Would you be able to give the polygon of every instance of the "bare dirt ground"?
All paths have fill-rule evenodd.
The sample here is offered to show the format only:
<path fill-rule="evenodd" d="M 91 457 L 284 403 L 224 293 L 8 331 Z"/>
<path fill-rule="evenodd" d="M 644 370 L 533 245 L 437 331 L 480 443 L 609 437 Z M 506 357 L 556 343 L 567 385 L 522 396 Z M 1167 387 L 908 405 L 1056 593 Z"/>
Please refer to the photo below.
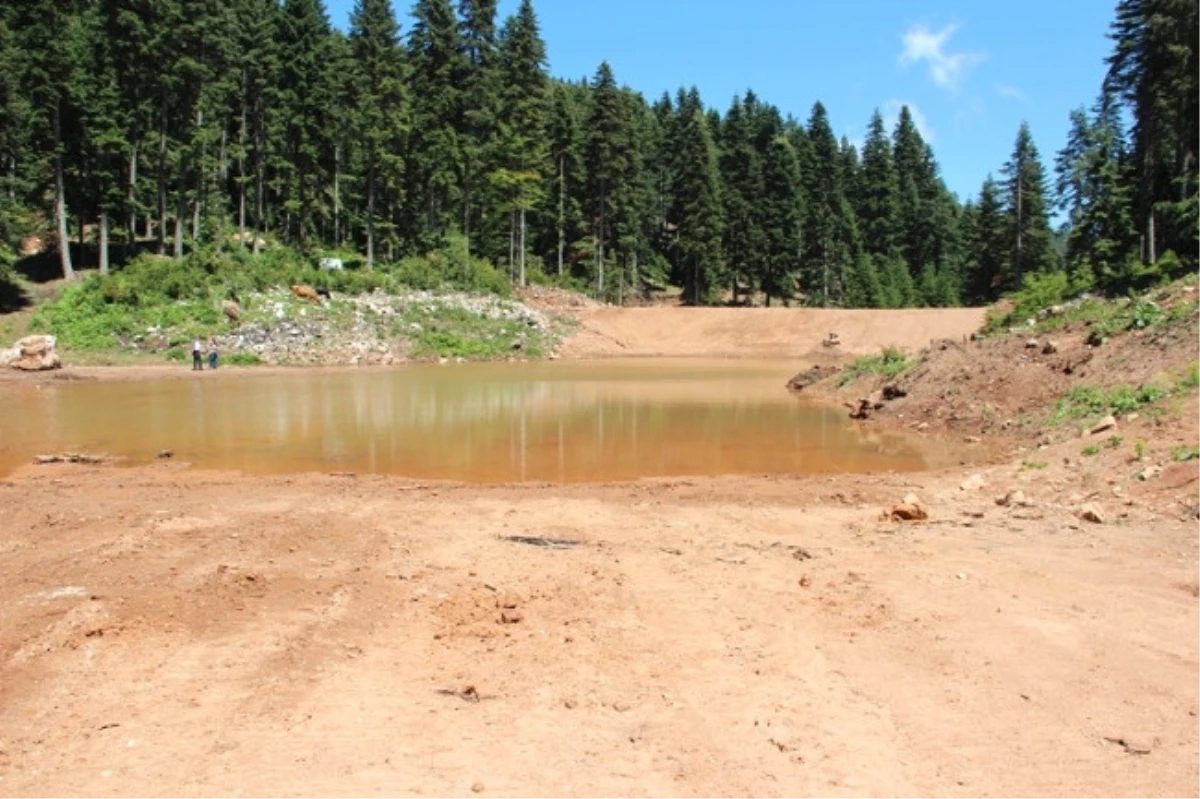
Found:
<path fill-rule="evenodd" d="M 934 339 L 962 339 L 981 327 L 986 312 L 982 309 L 940 309 L 870 310 L 762 308 L 698 308 L 664 307 L 632 308 L 596 307 L 578 309 L 579 330 L 562 348 L 563 357 L 652 356 L 764 357 L 827 358 L 876 352 L 883 343 L 914 350 L 926 347 Z M 822 341 L 833 331 L 842 343 L 837 348 L 823 348 Z"/>
<path fill-rule="evenodd" d="M 1003 386 L 1042 386 L 1035 361 L 1027 378 L 993 379 L 948 397 L 915 386 L 866 424 L 927 425 L 1012 454 L 993 466 L 909 475 L 676 479 L 574 486 L 419 484 L 383 476 L 305 474 L 273 479 L 199 470 L 171 461 L 144 468 L 67 464 L 26 466 L 0 483 L 0 795 L 950 795 L 1197 795 L 1200 791 L 1200 609 L 1196 520 L 1197 460 L 1172 463 L 1170 448 L 1198 437 L 1195 392 L 1164 418 L 1120 420 L 1122 435 L 1146 439 L 1144 462 L 1132 463 L 1129 446 L 1082 458 L 1079 433 L 1002 421 L 1034 410 L 1037 396 Z M 959 319 L 935 331 L 934 315 L 905 327 L 884 316 L 873 330 L 837 327 L 845 347 L 873 349 L 902 336 L 961 339 Z M 956 370 L 998 368 L 1012 353 L 982 349 L 925 381 L 944 392 Z M 695 310 L 651 309 L 663 314 L 655 338 L 683 348 Z M 929 511 L 925 522 L 883 521 L 884 512 L 911 491 Z M 714 353 L 736 353 L 748 334 L 703 321 Z M 996 405 L 957 426 L 948 415 L 968 416 L 972 391 Z M 1089 379 L 1113 381 L 1122 364 L 1099 358 Z M 804 335 L 816 348 L 829 327 L 823 320 Z M 1151 480 L 1133 476 L 1147 464 L 1166 467 Z M 784 340 L 773 321 L 755 341 Z M 1079 519 L 1081 504 L 1091 504 L 1101 523 Z M 995 499 L 1019 488 L 1024 498 L 1000 506 Z M 612 322 L 604 334 L 621 338 L 627 322 Z M 1176 346 L 1164 358 L 1195 358 Z"/>

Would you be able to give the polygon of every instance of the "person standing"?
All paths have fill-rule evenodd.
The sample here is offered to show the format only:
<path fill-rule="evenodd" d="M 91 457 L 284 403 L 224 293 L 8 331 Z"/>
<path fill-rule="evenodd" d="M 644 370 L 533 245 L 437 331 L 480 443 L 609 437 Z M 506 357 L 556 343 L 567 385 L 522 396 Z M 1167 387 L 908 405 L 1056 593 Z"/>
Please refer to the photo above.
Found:
<path fill-rule="evenodd" d="M 218 345 L 215 336 L 209 338 L 208 347 L 208 363 L 209 369 L 214 370 L 218 367 Z"/>
<path fill-rule="evenodd" d="M 202 354 L 203 346 L 201 338 L 197 337 L 193 340 L 192 347 L 193 371 L 203 370 L 202 359 Z"/>

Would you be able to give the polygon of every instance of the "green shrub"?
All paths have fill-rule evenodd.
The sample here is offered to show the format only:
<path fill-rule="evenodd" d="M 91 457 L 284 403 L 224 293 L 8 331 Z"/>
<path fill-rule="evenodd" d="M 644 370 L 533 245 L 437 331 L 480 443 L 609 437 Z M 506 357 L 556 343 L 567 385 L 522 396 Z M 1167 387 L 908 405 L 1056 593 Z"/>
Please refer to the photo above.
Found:
<path fill-rule="evenodd" d="M 263 364 L 262 360 L 257 354 L 246 352 L 235 352 L 230 354 L 222 359 L 225 364 L 232 366 L 254 366 Z"/>
<path fill-rule="evenodd" d="M 887 379 L 892 379 L 915 365 L 915 361 L 910 361 L 902 350 L 894 347 L 884 347 L 878 355 L 862 356 L 858 357 L 842 371 L 837 382 L 838 387 L 843 387 L 865 375 L 872 374 L 879 375 Z"/>
<path fill-rule="evenodd" d="M 1035 316 L 1040 311 L 1050 306 L 1060 304 L 1067 298 L 1070 287 L 1070 280 L 1065 272 L 1054 271 L 1039 275 L 1027 275 L 1023 280 L 1021 288 L 1013 297 L 1014 303 L 1011 319 L 1018 323 Z"/>
<path fill-rule="evenodd" d="M 1196 459 L 1200 459 L 1200 447 L 1189 447 L 1181 445 L 1172 448 L 1171 453 L 1173 461 L 1181 462 Z"/>
<path fill-rule="evenodd" d="M 1095 445 L 1088 445 L 1083 448 L 1080 455 L 1087 457 L 1092 457 L 1098 455 L 1100 451 L 1099 447 Z"/>

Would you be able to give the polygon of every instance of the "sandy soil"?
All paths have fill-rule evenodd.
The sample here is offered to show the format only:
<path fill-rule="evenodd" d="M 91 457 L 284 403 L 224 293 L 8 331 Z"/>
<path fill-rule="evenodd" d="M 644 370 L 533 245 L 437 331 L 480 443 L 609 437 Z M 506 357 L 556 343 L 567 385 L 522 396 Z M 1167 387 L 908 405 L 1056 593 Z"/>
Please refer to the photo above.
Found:
<path fill-rule="evenodd" d="M 1195 396 L 1172 423 L 1129 422 L 1125 436 L 1144 436 L 1162 474 L 1143 483 L 1123 450 L 1081 460 L 1079 438 L 1062 438 L 985 468 L 897 476 L 680 479 L 577 486 L 417 484 L 388 477 L 310 474 L 268 479 L 201 471 L 173 461 L 142 468 L 61 464 L 25 467 L 0 483 L 0 795 L 900 795 L 1196 795 L 1200 790 L 1200 589 L 1195 514 L 1198 462 L 1171 464 L 1165 453 L 1178 437 L 1196 436 Z M 917 494 L 931 518 L 915 524 L 880 520 L 908 492 Z M 1080 503 L 1092 503 L 1103 523 L 1079 520 Z M 1026 498 L 1003 507 L 994 500 L 1015 488 Z"/>
<path fill-rule="evenodd" d="M 936 309 L 872 310 L 765 308 L 696 308 L 662 307 L 635 308 L 593 307 L 576 310 L 581 328 L 562 348 L 563 357 L 633 356 L 788 357 L 811 359 L 877 352 L 882 342 L 911 350 L 921 349 L 937 339 L 963 339 L 982 326 L 985 316 L 985 309 Z M 842 344 L 835 348 L 823 348 L 822 341 L 834 331 Z"/>

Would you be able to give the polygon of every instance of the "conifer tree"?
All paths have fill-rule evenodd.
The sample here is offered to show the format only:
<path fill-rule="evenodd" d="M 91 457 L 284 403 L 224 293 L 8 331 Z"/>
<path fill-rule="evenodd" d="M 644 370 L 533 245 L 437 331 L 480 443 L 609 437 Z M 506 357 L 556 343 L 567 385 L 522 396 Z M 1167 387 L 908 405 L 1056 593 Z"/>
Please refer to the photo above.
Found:
<path fill-rule="evenodd" d="M 1007 231 L 1010 254 L 1004 284 L 1009 290 L 1019 287 L 1024 276 L 1048 271 L 1054 267 L 1053 237 L 1050 229 L 1045 198 L 1046 191 L 1044 170 L 1027 124 L 1022 123 L 1014 147 L 1013 154 L 1003 168 L 1005 180 Z"/>
<path fill-rule="evenodd" d="M 501 68 L 496 26 L 496 0 L 459 0 L 459 40 L 463 55 L 459 65 L 462 72 L 458 82 L 461 95 L 461 119 L 458 136 L 461 164 L 461 193 L 462 213 L 461 228 L 469 250 L 472 246 L 473 220 L 481 215 L 486 202 L 481 195 L 491 172 L 496 166 L 501 155 L 493 151 L 493 143 L 497 133 L 504 100 L 502 95 L 508 89 Z"/>
<path fill-rule="evenodd" d="M 720 179 L 716 152 L 704 114 L 699 109 L 691 111 L 691 118 L 682 122 L 675 183 L 672 194 L 675 200 L 671 215 L 676 231 L 673 247 L 682 276 L 685 300 L 694 306 L 713 302 L 713 292 L 724 258 L 721 246 L 722 229 Z"/>
<path fill-rule="evenodd" d="M 354 114 L 358 141 L 364 152 L 366 171 L 366 256 L 368 268 L 373 266 L 375 259 L 377 206 L 380 184 L 394 192 L 398 189 L 403 172 L 404 139 L 406 131 L 407 94 L 399 38 L 399 29 L 390 0 L 357 0 L 351 19 L 350 40 L 357 72 L 352 84 Z"/>
<path fill-rule="evenodd" d="M 499 160 L 502 165 L 494 176 L 495 182 L 502 186 L 502 196 L 511 216 L 510 253 L 515 244 L 517 254 L 517 281 L 522 286 L 526 286 L 526 250 L 527 212 L 541 202 L 543 180 L 542 169 L 547 157 L 544 125 L 547 87 L 545 44 L 541 38 L 536 17 L 530 0 L 523 0 L 517 12 L 506 20 L 500 35 L 499 57 L 501 82 L 504 88 L 500 122 Z"/>
<path fill-rule="evenodd" d="M 886 255 L 894 247 L 899 212 L 897 196 L 898 190 L 890 143 L 880 112 L 876 109 L 870 121 L 862 155 L 862 179 L 855 206 L 863 239 L 865 251 L 873 255 Z"/>
<path fill-rule="evenodd" d="M 412 104 L 412 123 L 408 161 L 409 188 L 408 197 L 413 213 L 410 234 L 420 248 L 428 248 L 443 240 L 450 225 L 454 207 L 460 198 L 458 174 L 462 157 L 460 136 L 462 100 L 461 80 L 467 71 L 457 21 L 449 0 L 417 0 L 412 13 L 414 20 L 408 43 L 408 58 Z"/>
<path fill-rule="evenodd" d="M 577 189 L 582 183 L 582 139 L 577 110 L 572 102 L 566 85 L 557 83 L 551 91 L 552 100 L 547 129 L 547 141 L 553 176 L 546 196 L 551 206 L 544 217 L 554 219 L 552 246 L 557 276 L 564 275 L 564 265 L 568 249 L 579 239 L 582 216 Z"/>
<path fill-rule="evenodd" d="M 625 139 L 628 133 L 624 118 L 624 104 L 609 63 L 602 62 L 593 81 L 591 111 L 587 126 L 586 166 L 588 178 L 587 211 L 591 221 L 596 250 L 596 267 L 595 278 L 598 296 L 605 296 L 605 249 L 612 239 L 614 200 L 619 194 L 621 183 L 629 167 L 626 161 L 628 147 Z"/>
<path fill-rule="evenodd" d="M 761 199 L 756 208 L 764 235 L 764 248 L 759 276 L 759 283 L 769 308 L 772 295 L 785 301 L 790 298 L 795 273 L 798 267 L 797 256 L 801 239 L 802 205 L 802 186 L 798 159 L 791 143 L 783 134 L 781 127 L 768 144 L 763 162 L 763 189 Z"/>

